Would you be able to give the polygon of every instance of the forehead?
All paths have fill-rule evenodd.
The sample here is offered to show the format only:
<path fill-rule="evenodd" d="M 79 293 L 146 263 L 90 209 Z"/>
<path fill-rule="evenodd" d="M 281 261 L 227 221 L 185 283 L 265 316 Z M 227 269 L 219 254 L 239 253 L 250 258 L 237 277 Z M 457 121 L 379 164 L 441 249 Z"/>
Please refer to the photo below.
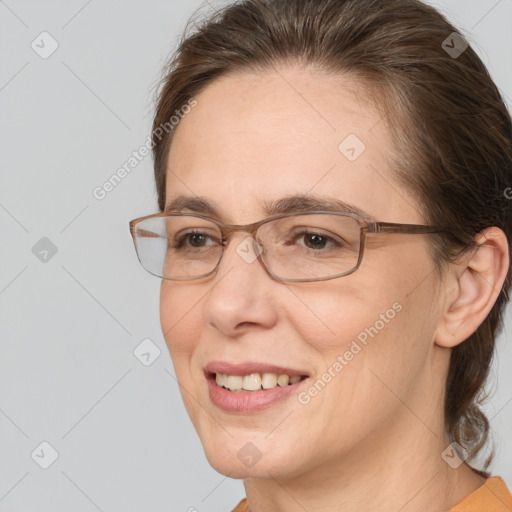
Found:
<path fill-rule="evenodd" d="M 394 180 L 392 169 L 394 157 L 392 140 L 384 118 L 368 101 L 368 95 L 351 79 L 299 68 L 282 68 L 265 74 L 229 74 L 215 81 L 196 96 L 197 106 L 182 119 L 176 130 L 169 155 L 167 177 L 167 202 L 181 195 L 208 197 L 227 222 L 251 222 L 264 216 L 261 205 L 268 201 L 292 195 L 313 195 L 335 198 L 355 205 L 374 216 L 404 218 L 403 213 L 408 214 L 408 222 L 418 221 L 418 213 L 410 203 L 414 203 Z"/>

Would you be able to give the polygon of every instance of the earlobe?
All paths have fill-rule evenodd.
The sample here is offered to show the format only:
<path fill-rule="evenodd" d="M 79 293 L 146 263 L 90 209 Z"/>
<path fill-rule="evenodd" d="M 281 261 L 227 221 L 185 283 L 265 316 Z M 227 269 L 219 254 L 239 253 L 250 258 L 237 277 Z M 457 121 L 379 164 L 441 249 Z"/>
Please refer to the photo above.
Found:
<path fill-rule="evenodd" d="M 440 319 L 435 340 L 437 345 L 448 348 L 452 348 L 465 340 L 474 333 L 488 315 L 497 299 L 502 288 L 509 268 L 509 248 L 506 236 L 502 230 L 496 227 L 490 227 L 482 232 L 474 238 L 479 247 L 463 258 L 462 270 L 460 263 L 454 267 L 453 271 L 458 273 L 452 277 L 456 282 L 455 293 L 450 293 L 445 289 L 445 308 Z"/>

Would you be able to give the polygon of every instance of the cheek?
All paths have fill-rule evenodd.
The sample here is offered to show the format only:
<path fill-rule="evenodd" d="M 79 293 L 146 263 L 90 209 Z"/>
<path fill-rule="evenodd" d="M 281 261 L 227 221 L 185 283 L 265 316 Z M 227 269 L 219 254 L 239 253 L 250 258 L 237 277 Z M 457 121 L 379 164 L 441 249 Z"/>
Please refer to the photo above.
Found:
<path fill-rule="evenodd" d="M 290 315 L 289 320 L 300 332 L 305 340 L 321 355 L 343 354 L 356 341 L 364 348 L 370 340 L 382 337 L 399 318 L 405 306 L 405 298 L 399 282 L 390 283 L 388 278 L 385 283 L 379 283 L 379 275 L 363 278 L 362 274 L 344 277 L 344 280 L 327 282 L 304 289 L 295 289 L 294 294 L 297 298 L 292 308 L 288 308 Z"/>
<path fill-rule="evenodd" d="M 331 319 L 329 326 L 335 333 L 316 337 L 312 324 L 301 323 L 303 337 L 314 351 L 312 358 L 318 361 L 317 372 L 309 386 L 297 397 L 300 405 L 296 412 L 297 424 L 307 424 L 312 439 L 324 439 L 323 445 L 314 448 L 325 455 L 343 452 L 359 440 L 371 435 L 393 420 L 403 407 L 398 397 L 407 402 L 417 385 L 429 356 L 428 331 L 432 327 L 425 323 L 421 326 L 418 321 L 423 307 L 411 297 L 400 297 L 394 290 L 381 295 L 381 300 L 374 296 L 371 302 L 360 296 L 351 294 L 350 299 L 332 294 L 332 303 L 316 310 L 319 317 Z"/>
<path fill-rule="evenodd" d="M 201 320 L 198 316 L 201 296 L 194 295 L 191 291 L 187 291 L 178 283 L 162 281 L 160 293 L 160 320 L 162 332 L 173 363 L 174 370 L 180 386 L 180 393 L 187 412 L 197 429 L 198 417 L 197 402 L 192 399 L 193 396 L 199 396 L 197 386 L 200 381 L 197 365 L 194 365 L 194 355 L 200 338 Z"/>
<path fill-rule="evenodd" d="M 162 281 L 160 292 L 160 322 L 163 335 L 177 371 L 181 370 L 182 359 L 191 355 L 200 337 L 199 330 L 201 327 L 201 321 L 197 317 L 200 307 L 200 302 L 201 296 L 193 294 L 191 290 L 187 291 L 180 283 L 173 283 L 166 281 Z"/>
<path fill-rule="evenodd" d="M 394 399 L 386 384 L 392 389 L 406 393 L 425 365 L 432 347 L 435 330 L 435 314 L 431 308 L 435 298 L 433 275 L 427 278 L 431 267 L 423 266 L 424 272 L 417 272 L 418 264 L 399 267 L 382 265 L 374 273 L 362 272 L 348 276 L 338 282 L 324 283 L 323 287 L 309 288 L 307 293 L 297 294 L 305 305 L 297 308 L 291 321 L 319 360 L 318 377 L 326 383 L 325 387 L 330 389 L 318 402 L 344 405 L 354 412 L 378 407 L 383 398 Z M 317 390 L 311 389 L 311 397 L 322 394 Z M 317 388 L 324 390 L 322 382 Z"/>

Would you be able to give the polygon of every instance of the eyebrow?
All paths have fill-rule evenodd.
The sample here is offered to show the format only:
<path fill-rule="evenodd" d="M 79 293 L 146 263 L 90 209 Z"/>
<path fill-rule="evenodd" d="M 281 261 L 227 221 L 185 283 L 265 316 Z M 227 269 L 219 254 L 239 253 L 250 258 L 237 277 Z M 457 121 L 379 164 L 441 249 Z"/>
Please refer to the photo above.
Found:
<path fill-rule="evenodd" d="M 367 212 L 356 206 L 336 198 L 321 196 L 306 194 L 308 195 L 289 195 L 276 200 L 265 200 L 261 202 L 261 207 L 267 216 L 271 216 L 283 213 L 320 210 L 348 212 L 357 214 L 369 222 L 374 221 L 374 218 Z M 180 195 L 168 203 L 164 209 L 164 213 L 180 212 L 186 209 L 190 211 L 203 214 L 207 214 L 218 219 L 222 217 L 221 213 L 214 203 L 205 197 Z"/>

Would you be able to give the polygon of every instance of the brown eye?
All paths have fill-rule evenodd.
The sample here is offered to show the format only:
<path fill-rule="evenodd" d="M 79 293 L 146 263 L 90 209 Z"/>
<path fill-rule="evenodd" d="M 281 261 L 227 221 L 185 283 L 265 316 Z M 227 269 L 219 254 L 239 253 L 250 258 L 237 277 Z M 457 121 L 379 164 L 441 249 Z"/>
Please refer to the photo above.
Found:
<path fill-rule="evenodd" d="M 289 240 L 284 244 L 288 246 L 293 245 L 314 251 L 318 251 L 319 252 L 323 250 L 327 251 L 333 249 L 342 248 L 344 245 L 342 241 L 339 237 L 334 238 L 323 234 L 312 231 L 302 231 L 294 234 L 290 234 Z"/>
<path fill-rule="evenodd" d="M 326 237 L 315 234 L 311 234 L 313 235 L 306 235 L 304 236 L 305 244 L 308 248 L 315 249 L 321 249 L 325 248 L 325 245 L 327 241 Z"/>
<path fill-rule="evenodd" d="M 206 240 L 206 236 L 202 234 L 198 234 L 194 233 L 194 234 L 187 235 L 190 245 L 195 247 L 202 246 Z"/>
<path fill-rule="evenodd" d="M 184 233 L 176 237 L 175 241 L 172 245 L 174 249 L 187 248 L 198 248 L 216 245 L 219 245 L 219 242 L 207 234 L 199 231 L 194 231 L 192 232 Z"/>

